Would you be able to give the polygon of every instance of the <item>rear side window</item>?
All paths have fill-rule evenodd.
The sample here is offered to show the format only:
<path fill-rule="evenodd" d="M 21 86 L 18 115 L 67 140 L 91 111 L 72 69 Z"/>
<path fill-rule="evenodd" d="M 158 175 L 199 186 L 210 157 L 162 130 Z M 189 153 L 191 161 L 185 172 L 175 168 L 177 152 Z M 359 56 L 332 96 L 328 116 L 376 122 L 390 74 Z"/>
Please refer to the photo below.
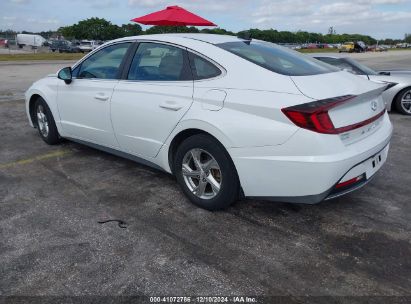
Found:
<path fill-rule="evenodd" d="M 77 77 L 82 78 L 112 79 L 117 79 L 120 67 L 124 57 L 131 43 L 120 43 L 103 48 L 105 49 L 100 50 L 82 62 Z"/>
<path fill-rule="evenodd" d="M 220 75 L 221 74 L 221 70 L 213 64 L 207 60 L 199 56 L 192 53 L 189 53 L 190 64 L 194 79 L 197 80 L 212 78 Z"/>
<path fill-rule="evenodd" d="M 170 81 L 191 80 L 188 64 L 185 58 L 186 57 L 185 50 L 169 45 L 157 43 L 140 43 L 136 52 L 129 70 L 128 77 L 129 80 L 156 81 Z"/>
<path fill-rule="evenodd" d="M 276 73 L 291 76 L 300 76 L 322 74 L 338 71 L 338 69 L 322 63 L 310 57 L 300 54 L 297 52 L 268 42 L 258 41 L 238 41 L 219 44 L 217 46 L 238 56 L 253 63 Z"/>

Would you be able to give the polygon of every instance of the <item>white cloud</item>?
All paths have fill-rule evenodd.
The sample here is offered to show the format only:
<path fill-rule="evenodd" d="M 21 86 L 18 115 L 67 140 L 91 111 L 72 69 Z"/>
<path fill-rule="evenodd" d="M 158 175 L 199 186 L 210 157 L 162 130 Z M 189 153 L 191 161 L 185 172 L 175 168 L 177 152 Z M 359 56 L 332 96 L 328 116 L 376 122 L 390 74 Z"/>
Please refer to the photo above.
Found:
<path fill-rule="evenodd" d="M 17 19 L 15 16 L 3 16 L 2 19 L 6 21 L 13 21 Z"/>
<path fill-rule="evenodd" d="M 345 2 L 338 2 L 330 4 L 329 4 L 322 6 L 318 9 L 319 14 L 328 15 L 339 15 L 356 14 L 360 13 L 369 9 L 369 6 L 364 4 L 360 4 Z"/>
<path fill-rule="evenodd" d="M 171 4 L 169 0 L 128 0 L 129 6 L 133 7 L 137 7 L 156 10 L 160 10 L 172 5 L 176 5 L 181 6 L 189 10 L 207 11 L 224 12 L 229 12 L 233 10 L 234 7 L 237 11 L 243 3 L 248 2 L 245 0 L 227 0 L 223 1 L 219 0 L 200 1 L 184 0 L 177 0 Z"/>
<path fill-rule="evenodd" d="M 18 4 L 26 4 L 30 3 L 30 0 L 10 0 L 11 3 Z"/>
<path fill-rule="evenodd" d="M 395 33 L 395 37 L 402 37 L 411 18 L 411 0 L 330 0 L 326 1 L 322 0 L 262 0 L 256 7 L 251 15 L 253 25 L 262 28 L 274 28 L 280 30 L 287 30 L 292 31 L 303 30 L 319 32 L 325 33 L 329 26 L 334 26 L 338 33 L 348 32 L 349 33 L 362 33 L 372 35 L 378 37 L 382 32 L 386 33 L 390 32 Z M 408 9 L 404 9 L 408 4 Z M 385 8 L 389 5 L 390 9 Z"/>
<path fill-rule="evenodd" d="M 402 38 L 406 32 L 410 32 L 411 8 L 411 0 L 193 0 L 141 0 L 70 0 L 66 1 L 46 0 L 0 0 L 3 14 L 8 16 L 0 16 L 0 28 L 9 27 L 9 23 L 14 23 L 13 27 L 18 30 L 42 30 L 55 29 L 62 25 L 69 25 L 90 17 L 101 17 L 118 24 L 126 23 L 129 19 L 162 9 L 170 5 L 179 5 L 203 17 L 216 23 L 223 28 L 234 31 L 243 30 L 254 26 L 261 29 L 272 28 L 279 30 L 295 31 L 299 30 L 326 33 L 329 27 L 334 26 L 338 33 L 362 33 L 381 38 L 387 37 Z M 34 18 L 33 24 L 26 21 L 30 18 Z M 17 19 L 7 19 L 14 15 Z M 26 20 L 22 24 L 19 20 Z"/>

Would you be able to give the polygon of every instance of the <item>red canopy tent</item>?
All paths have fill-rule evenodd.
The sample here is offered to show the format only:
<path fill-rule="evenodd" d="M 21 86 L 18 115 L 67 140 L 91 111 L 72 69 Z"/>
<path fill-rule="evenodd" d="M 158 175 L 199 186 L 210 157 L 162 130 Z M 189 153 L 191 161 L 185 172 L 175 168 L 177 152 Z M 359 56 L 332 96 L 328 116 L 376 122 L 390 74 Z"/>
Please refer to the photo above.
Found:
<path fill-rule="evenodd" d="M 147 25 L 173 26 L 185 26 L 189 25 L 194 26 L 215 26 L 217 25 L 178 6 L 170 6 L 165 9 L 140 17 L 132 19 L 131 21 Z"/>

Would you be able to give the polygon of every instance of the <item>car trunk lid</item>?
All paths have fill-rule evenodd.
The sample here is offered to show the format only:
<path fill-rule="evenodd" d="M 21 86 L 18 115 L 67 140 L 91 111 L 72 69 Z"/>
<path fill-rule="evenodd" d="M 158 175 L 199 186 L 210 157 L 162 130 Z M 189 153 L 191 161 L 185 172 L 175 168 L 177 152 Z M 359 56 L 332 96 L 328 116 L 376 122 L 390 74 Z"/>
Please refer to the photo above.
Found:
<path fill-rule="evenodd" d="M 315 100 L 306 106 L 302 105 L 295 106 L 292 110 L 303 112 L 307 119 L 313 119 L 309 123 L 312 130 L 320 133 L 331 134 L 339 134 L 344 141 L 349 143 L 367 136 L 372 133 L 363 131 L 381 120 L 385 109 L 385 104 L 381 95 L 387 85 L 378 84 L 361 78 L 346 72 L 339 72 L 308 76 L 293 76 L 291 77 L 298 89 L 305 95 Z M 294 119 L 302 121 L 306 118 L 298 118 L 298 112 Z M 288 114 L 286 109 L 285 114 L 292 120 Z M 314 125 L 318 122 L 318 126 Z"/>

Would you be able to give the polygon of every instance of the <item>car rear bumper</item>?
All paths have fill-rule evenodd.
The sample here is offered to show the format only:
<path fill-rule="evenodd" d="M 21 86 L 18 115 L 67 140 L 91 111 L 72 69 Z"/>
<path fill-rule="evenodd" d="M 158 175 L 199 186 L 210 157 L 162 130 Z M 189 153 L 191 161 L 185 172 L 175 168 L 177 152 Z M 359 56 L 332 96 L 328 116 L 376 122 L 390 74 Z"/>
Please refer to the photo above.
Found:
<path fill-rule="evenodd" d="M 274 201 L 298 203 L 308 203 L 313 204 L 342 195 L 355 190 L 365 185 L 381 167 L 385 161 L 388 152 L 392 131 L 392 126 L 386 113 L 381 127 L 368 137 L 345 147 L 338 136 L 322 136 L 310 131 L 300 130 L 283 145 L 267 147 L 241 148 L 231 148 L 229 152 L 237 169 L 244 195 L 248 197 Z M 348 187 L 341 187 L 336 192 L 336 185 L 346 181 L 365 173 L 365 179 L 352 184 Z M 385 156 L 379 167 L 373 170 L 368 167 L 372 158 L 381 153 Z"/>

